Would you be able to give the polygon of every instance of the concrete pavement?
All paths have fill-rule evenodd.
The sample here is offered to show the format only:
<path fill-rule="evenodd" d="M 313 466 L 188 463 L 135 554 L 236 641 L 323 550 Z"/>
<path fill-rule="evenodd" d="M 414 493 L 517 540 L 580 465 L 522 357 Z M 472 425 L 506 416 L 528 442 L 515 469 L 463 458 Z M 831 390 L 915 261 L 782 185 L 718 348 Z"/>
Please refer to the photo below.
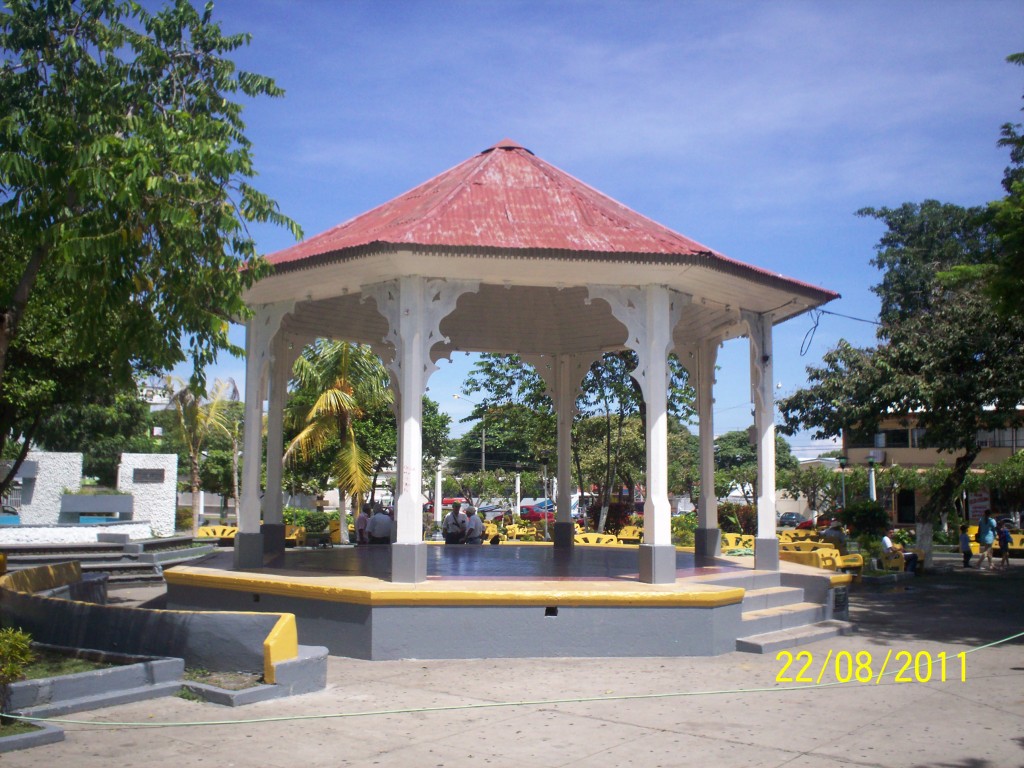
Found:
<path fill-rule="evenodd" d="M 858 632 L 794 649 L 809 652 L 787 670 L 793 677 L 808 659 L 807 676 L 821 676 L 821 686 L 778 682 L 783 662 L 775 657 L 733 653 L 711 658 L 544 659 L 549 649 L 537 648 L 538 659 L 370 662 L 330 658 L 326 691 L 234 709 L 172 697 L 74 715 L 85 724 L 68 724 L 65 742 L 2 756 L 3 768 L 65 764 L 89 768 L 128 763 L 154 766 L 283 767 L 288 766 L 515 766 L 519 768 L 558 766 L 783 766 L 799 768 L 834 766 L 939 766 L 981 768 L 1024 766 L 1024 639 L 975 651 L 979 647 L 1024 630 L 1024 562 L 1015 560 L 1009 573 L 942 570 L 895 589 L 854 591 L 850 610 Z M 917 660 L 919 677 L 926 677 L 925 661 L 932 660 L 931 683 L 895 683 L 892 677 L 909 658 Z M 824 685 L 856 670 L 857 653 L 872 684 Z M 879 685 L 873 682 L 887 654 L 891 661 Z M 939 654 L 946 654 L 946 682 L 940 681 Z M 903 673 L 914 679 L 913 663 Z"/>

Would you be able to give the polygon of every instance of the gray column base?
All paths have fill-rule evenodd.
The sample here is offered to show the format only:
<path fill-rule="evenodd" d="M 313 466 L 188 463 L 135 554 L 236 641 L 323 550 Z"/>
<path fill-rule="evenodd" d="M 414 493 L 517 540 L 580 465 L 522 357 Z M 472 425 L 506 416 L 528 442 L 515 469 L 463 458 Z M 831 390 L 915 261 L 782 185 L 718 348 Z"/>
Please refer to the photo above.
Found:
<path fill-rule="evenodd" d="M 263 549 L 265 557 L 269 560 L 282 555 L 285 549 L 285 526 L 282 522 L 281 524 L 263 523 L 260 530 L 263 537 Z"/>
<path fill-rule="evenodd" d="M 553 539 L 555 547 L 564 548 L 570 548 L 574 545 L 575 525 L 571 522 L 555 522 L 553 530 Z"/>
<path fill-rule="evenodd" d="M 263 535 L 259 533 L 244 533 L 240 532 L 235 535 L 234 542 L 234 568 L 238 569 L 257 568 L 262 568 L 264 563 Z"/>
<path fill-rule="evenodd" d="M 425 581 L 427 577 L 426 548 L 426 543 L 401 544 L 395 543 L 390 546 L 391 554 L 391 572 L 390 581 L 394 583 L 417 583 Z"/>
<path fill-rule="evenodd" d="M 653 584 L 668 583 L 676 583 L 676 550 L 674 546 L 658 546 L 642 544 L 639 547 L 639 576 L 641 582 Z"/>
<path fill-rule="evenodd" d="M 695 563 L 699 566 L 712 564 L 717 556 L 721 554 L 721 532 L 719 528 L 699 528 L 695 530 Z"/>
<path fill-rule="evenodd" d="M 766 570 L 779 571 L 779 543 L 777 537 L 772 537 L 764 539 L 758 538 L 755 541 L 755 568 L 759 570 Z"/>

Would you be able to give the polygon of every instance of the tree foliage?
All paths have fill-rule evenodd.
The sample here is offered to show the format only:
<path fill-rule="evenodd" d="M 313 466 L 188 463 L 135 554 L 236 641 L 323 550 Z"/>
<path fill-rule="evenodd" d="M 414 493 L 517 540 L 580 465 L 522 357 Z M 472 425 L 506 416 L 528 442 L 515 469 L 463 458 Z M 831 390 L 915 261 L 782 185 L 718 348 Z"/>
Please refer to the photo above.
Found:
<path fill-rule="evenodd" d="M 300 234 L 297 226 L 249 182 L 255 171 L 237 97 L 279 96 L 281 92 L 270 78 L 237 70 L 226 56 L 248 43 L 248 35 L 223 35 L 209 5 L 201 12 L 182 0 L 153 13 L 128 0 L 8 0 L 0 21 L 0 227 L 4 240 L 0 255 L 0 388 L 4 437 L 25 438 L 33 387 L 57 390 L 73 371 L 83 389 L 134 390 L 133 374 L 166 370 L 189 357 L 195 370 L 193 386 L 204 387 L 203 370 L 223 350 L 237 351 L 228 339 L 228 320 L 248 315 L 241 294 L 263 272 L 247 222 L 274 222 Z M 32 355 L 50 345 L 60 350 L 55 372 Z M 50 317 L 61 317 L 63 329 L 48 327 Z M 18 344 L 23 333 L 36 333 L 30 344 Z"/>
<path fill-rule="evenodd" d="M 233 379 L 215 381 L 211 391 L 198 390 L 172 377 L 168 377 L 168 389 L 172 394 L 167 408 L 174 412 L 173 433 L 177 439 L 185 448 L 189 471 L 189 483 L 192 496 L 193 531 L 197 528 L 202 511 L 199 507 L 200 500 L 202 455 L 214 435 L 219 435 L 232 440 L 234 457 L 238 454 L 236 442 L 239 430 L 237 421 L 232 423 L 229 403 L 238 401 L 239 393 Z"/>
<path fill-rule="evenodd" d="M 991 260 L 977 264 L 956 265 L 943 273 L 942 278 L 951 283 L 981 281 L 994 303 L 996 311 L 1003 315 L 1022 314 L 1021 297 L 1024 293 L 1024 124 L 1008 122 L 1002 126 L 999 145 L 1009 149 L 1010 165 L 1005 169 L 1002 184 L 1006 194 L 1002 199 L 989 203 L 987 214 L 993 231 L 1000 243 L 1000 248 Z M 1007 56 L 1008 63 L 1024 66 L 1024 51 Z"/>
<path fill-rule="evenodd" d="M 115 488 L 121 453 L 152 453 L 156 448 L 150 434 L 151 426 L 149 405 L 139 397 L 138 392 L 127 392 L 108 397 L 93 397 L 89 401 L 75 405 L 67 404 L 48 410 L 36 434 L 36 443 L 42 450 L 79 452 L 83 454 L 83 475 L 96 478 L 101 486 Z"/>
<path fill-rule="evenodd" d="M 326 458 L 330 481 L 342 491 L 353 494 L 365 493 L 371 489 L 373 457 L 357 439 L 355 424 L 371 410 L 385 407 L 392 401 L 387 372 L 380 360 L 369 347 L 344 342 L 321 339 L 306 347 L 296 361 L 293 370 L 293 395 L 286 408 L 286 418 L 293 429 L 299 428 L 284 454 L 287 461 L 295 457 L 307 462 L 316 457 Z"/>
<path fill-rule="evenodd" d="M 737 490 L 743 497 L 747 505 L 755 505 L 758 494 L 757 487 L 758 478 L 756 446 L 750 440 L 750 430 L 738 430 L 725 433 L 715 439 L 715 491 L 717 497 L 722 498 Z M 781 435 L 775 434 L 775 464 L 777 473 L 796 470 L 799 463 L 792 453 L 788 443 Z"/>
<path fill-rule="evenodd" d="M 646 405 L 639 385 L 630 373 L 638 366 L 635 352 L 624 351 L 609 353 L 593 363 L 582 382 L 576 402 L 572 450 L 574 481 L 580 488 L 597 488 L 605 513 L 612 494 L 623 486 L 634 487 L 644 483 Z M 554 464 L 556 436 L 556 417 L 542 377 L 516 355 L 483 354 L 464 384 L 464 394 L 480 397 L 471 417 L 486 420 L 488 466 L 492 455 L 505 466 L 538 466 L 545 456 Z M 669 357 L 670 373 L 669 413 L 677 423 L 693 416 L 694 391 L 687 385 L 687 375 L 676 357 Z M 460 441 L 459 463 L 465 467 L 479 467 L 481 428 L 476 428 Z M 683 487 L 693 484 L 693 477 L 677 465 L 678 484 Z"/>
<path fill-rule="evenodd" d="M 851 430 L 871 434 L 883 418 L 897 417 L 922 429 L 924 445 L 956 454 L 951 474 L 918 511 L 919 521 L 933 522 L 950 509 L 978 452 L 978 431 L 1015 426 L 1022 421 L 1016 406 L 1024 400 L 1024 316 L 997 316 L 978 283 L 949 284 L 936 276 L 958 264 L 974 265 L 990 261 L 999 244 L 981 211 L 932 201 L 895 208 L 863 209 L 860 214 L 881 220 L 887 226 L 872 263 L 883 271 L 881 282 L 874 289 L 881 299 L 879 346 L 858 350 L 844 341 L 824 357 L 824 366 L 808 368 L 810 386 L 779 402 L 786 429 L 811 428 L 817 437 L 832 437 Z"/>

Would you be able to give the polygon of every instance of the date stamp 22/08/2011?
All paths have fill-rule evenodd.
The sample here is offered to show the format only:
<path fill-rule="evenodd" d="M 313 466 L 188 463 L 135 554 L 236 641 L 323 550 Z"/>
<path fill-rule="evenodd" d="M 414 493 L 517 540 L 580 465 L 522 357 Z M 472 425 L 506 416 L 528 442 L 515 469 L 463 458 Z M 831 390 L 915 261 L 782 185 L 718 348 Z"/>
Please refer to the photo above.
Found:
<path fill-rule="evenodd" d="M 934 654 L 927 651 L 914 652 L 907 650 L 894 651 L 890 648 L 884 657 L 874 655 L 869 651 L 852 652 L 848 651 L 828 652 L 819 664 L 815 662 L 814 654 L 809 651 L 792 652 L 787 650 L 778 652 L 775 659 L 783 664 L 776 676 L 776 682 L 805 684 L 842 683 L 880 684 L 884 681 L 897 683 L 966 682 L 967 670 L 966 651 L 951 655 L 941 652 Z"/>

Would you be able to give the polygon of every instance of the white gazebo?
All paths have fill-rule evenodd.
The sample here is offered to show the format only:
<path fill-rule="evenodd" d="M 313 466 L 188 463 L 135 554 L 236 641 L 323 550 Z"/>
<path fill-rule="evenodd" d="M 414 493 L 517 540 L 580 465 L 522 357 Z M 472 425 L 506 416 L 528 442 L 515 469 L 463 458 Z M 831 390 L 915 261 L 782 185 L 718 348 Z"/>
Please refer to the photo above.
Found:
<path fill-rule="evenodd" d="M 416 583 L 426 579 L 426 554 L 422 531 L 421 400 L 436 361 L 455 351 L 516 353 L 534 366 L 547 383 L 558 417 L 556 548 L 573 546 L 570 511 L 570 430 L 578 389 L 591 363 L 609 350 L 634 349 L 639 359 L 636 377 L 647 405 L 647 495 L 639 569 L 643 583 L 674 582 L 676 569 L 667 490 L 667 357 L 674 351 L 686 367 L 697 389 L 702 487 L 713 487 L 713 389 L 717 350 L 724 339 L 749 337 L 759 479 L 756 568 L 777 570 L 772 333 L 774 325 L 839 297 L 836 293 L 727 258 L 636 213 L 549 164 L 515 142 L 505 140 L 377 208 L 269 257 L 274 272 L 251 287 L 245 299 L 255 314 L 247 325 L 245 462 L 234 566 L 253 569 L 284 549 L 281 493 L 260 494 L 263 405 L 268 398 L 267 489 L 281 487 L 282 411 L 291 367 L 302 346 L 323 336 L 372 345 L 391 370 L 399 434 L 396 513 L 397 538 L 391 549 L 391 581 Z M 715 498 L 703 493 L 698 511 L 697 562 L 708 562 L 720 549 Z"/>

